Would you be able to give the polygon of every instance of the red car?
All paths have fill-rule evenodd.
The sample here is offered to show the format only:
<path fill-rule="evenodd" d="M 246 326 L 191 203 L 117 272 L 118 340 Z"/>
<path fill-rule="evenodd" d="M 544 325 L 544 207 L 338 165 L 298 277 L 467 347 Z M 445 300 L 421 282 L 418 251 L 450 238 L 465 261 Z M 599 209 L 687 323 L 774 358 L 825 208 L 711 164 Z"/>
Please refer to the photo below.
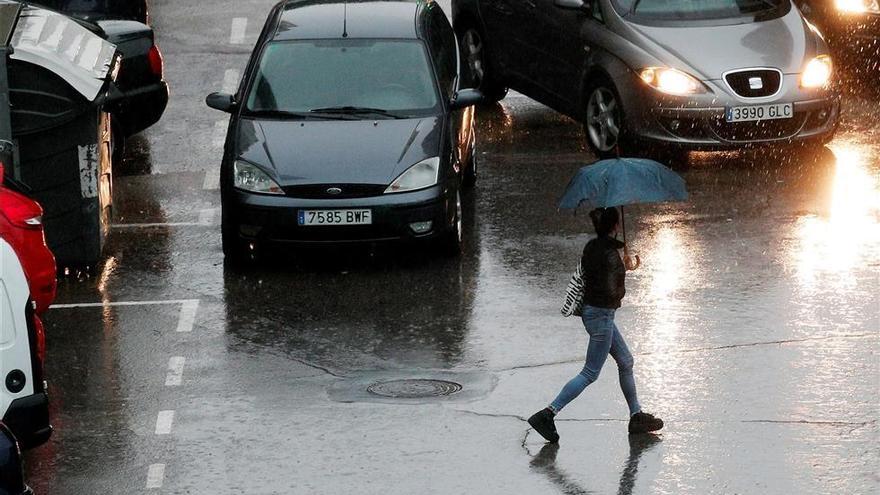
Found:
<path fill-rule="evenodd" d="M 56 269 L 55 258 L 46 244 L 42 222 L 42 208 L 34 201 L 3 186 L 3 164 L 0 162 L 0 236 L 12 246 L 19 258 L 29 283 L 32 299 L 36 305 L 36 314 L 41 315 L 46 311 L 54 300 L 56 291 Z"/>

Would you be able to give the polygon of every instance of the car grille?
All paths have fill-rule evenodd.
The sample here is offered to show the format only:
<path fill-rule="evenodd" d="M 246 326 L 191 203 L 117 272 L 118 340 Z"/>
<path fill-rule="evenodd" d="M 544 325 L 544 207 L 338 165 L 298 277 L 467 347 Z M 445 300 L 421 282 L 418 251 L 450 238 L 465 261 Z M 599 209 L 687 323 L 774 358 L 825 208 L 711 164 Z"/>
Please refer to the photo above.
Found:
<path fill-rule="evenodd" d="M 772 96 L 778 92 L 780 88 L 782 80 L 782 75 L 780 71 L 769 69 L 750 69 L 727 73 L 724 77 L 729 86 L 737 95 L 747 98 L 755 98 Z"/>
<path fill-rule="evenodd" d="M 808 115 L 804 112 L 796 112 L 793 118 L 769 120 L 754 122 L 727 122 L 722 118 L 717 119 L 714 125 L 714 130 L 717 135 L 726 141 L 739 142 L 785 139 L 794 137 L 803 127 Z"/>
<path fill-rule="evenodd" d="M 377 196 L 381 196 L 388 186 L 386 185 L 364 184 L 312 184 L 308 185 L 302 185 L 282 187 L 287 196 L 306 199 L 341 199 L 360 198 Z M 342 191 L 336 194 L 332 194 L 327 190 L 336 189 Z"/>

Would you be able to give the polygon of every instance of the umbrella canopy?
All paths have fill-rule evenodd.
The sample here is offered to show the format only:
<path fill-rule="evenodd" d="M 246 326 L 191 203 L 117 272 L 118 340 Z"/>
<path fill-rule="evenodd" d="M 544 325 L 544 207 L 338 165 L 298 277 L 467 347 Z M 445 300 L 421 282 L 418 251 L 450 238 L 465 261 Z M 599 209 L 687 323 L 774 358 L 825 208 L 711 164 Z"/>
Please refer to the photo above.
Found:
<path fill-rule="evenodd" d="M 685 201 L 688 197 L 684 180 L 676 173 L 665 166 L 653 160 L 633 158 L 615 158 L 597 162 L 581 168 L 571 180 L 558 205 L 562 209 L 576 209 L 582 206 L 592 209 L 614 207 L 643 203 L 651 203 L 671 201 Z"/>

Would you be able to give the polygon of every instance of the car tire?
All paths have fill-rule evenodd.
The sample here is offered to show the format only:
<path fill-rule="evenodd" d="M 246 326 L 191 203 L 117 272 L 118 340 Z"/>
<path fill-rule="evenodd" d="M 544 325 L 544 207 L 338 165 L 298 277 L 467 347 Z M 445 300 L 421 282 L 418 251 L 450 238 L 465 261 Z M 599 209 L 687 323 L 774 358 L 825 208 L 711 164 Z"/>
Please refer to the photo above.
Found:
<path fill-rule="evenodd" d="M 625 154 L 627 136 L 625 127 L 624 112 L 621 100 L 615 86 L 605 78 L 601 78 L 587 86 L 584 113 L 584 130 L 587 142 L 594 154 L 603 159 Z"/>
<path fill-rule="evenodd" d="M 460 191 L 456 191 L 456 197 L 455 213 L 452 223 L 440 239 L 439 246 L 442 255 L 449 258 L 458 257 L 462 253 L 463 239 L 463 225 L 462 200 Z"/>
<path fill-rule="evenodd" d="M 487 58 L 488 54 L 485 42 L 485 37 L 481 29 L 469 23 L 459 30 L 459 38 L 462 44 L 462 57 L 468 66 L 468 81 L 471 87 L 479 90 L 484 96 L 486 102 L 495 103 L 504 99 L 508 92 L 508 87 L 498 80 L 490 71 L 490 65 Z"/>

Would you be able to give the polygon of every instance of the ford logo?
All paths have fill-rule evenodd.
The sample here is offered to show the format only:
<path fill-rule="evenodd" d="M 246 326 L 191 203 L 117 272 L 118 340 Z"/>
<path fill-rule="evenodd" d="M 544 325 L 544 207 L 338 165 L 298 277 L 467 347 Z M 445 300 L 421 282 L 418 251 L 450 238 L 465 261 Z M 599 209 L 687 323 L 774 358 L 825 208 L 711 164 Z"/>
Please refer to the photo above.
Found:
<path fill-rule="evenodd" d="M 332 188 L 328 188 L 326 192 L 330 195 L 338 195 L 342 193 L 342 189 L 337 187 L 330 187 Z"/>

